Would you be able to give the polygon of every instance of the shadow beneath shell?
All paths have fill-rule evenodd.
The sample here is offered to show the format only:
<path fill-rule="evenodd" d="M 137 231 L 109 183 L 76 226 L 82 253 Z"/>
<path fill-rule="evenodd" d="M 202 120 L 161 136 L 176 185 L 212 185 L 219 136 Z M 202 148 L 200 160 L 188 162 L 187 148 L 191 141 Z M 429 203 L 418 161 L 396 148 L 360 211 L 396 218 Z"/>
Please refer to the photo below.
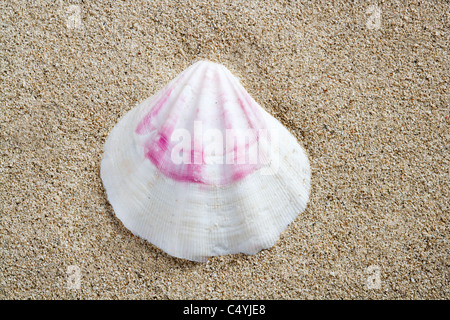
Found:
<path fill-rule="evenodd" d="M 111 205 L 106 199 L 106 193 L 105 195 L 105 202 L 106 200 L 105 211 L 107 216 L 110 220 L 113 231 L 113 241 L 120 242 L 120 250 L 115 251 L 118 254 L 128 251 L 134 255 L 139 255 L 138 259 L 142 264 L 144 269 L 158 273 L 170 273 L 170 270 L 177 269 L 189 269 L 205 263 L 191 261 L 174 257 L 166 253 L 145 239 L 135 235 L 123 225 L 123 223 L 117 218 Z"/>
<path fill-rule="evenodd" d="M 109 241 L 117 243 L 117 249 L 114 251 L 116 256 L 114 260 L 118 261 L 125 256 L 132 256 L 141 267 L 141 271 L 151 272 L 152 273 L 169 275 L 176 271 L 189 271 L 198 268 L 208 268 L 208 265 L 213 265 L 226 263 L 231 265 L 238 264 L 248 261 L 252 257 L 241 253 L 227 255 L 207 258 L 204 262 L 200 262 L 192 261 L 175 257 L 168 254 L 145 239 L 133 234 L 130 230 L 125 227 L 122 222 L 116 216 L 113 208 L 107 199 L 106 191 L 102 188 L 101 196 L 104 201 L 104 206 L 105 218 L 107 218 L 111 227 Z"/>

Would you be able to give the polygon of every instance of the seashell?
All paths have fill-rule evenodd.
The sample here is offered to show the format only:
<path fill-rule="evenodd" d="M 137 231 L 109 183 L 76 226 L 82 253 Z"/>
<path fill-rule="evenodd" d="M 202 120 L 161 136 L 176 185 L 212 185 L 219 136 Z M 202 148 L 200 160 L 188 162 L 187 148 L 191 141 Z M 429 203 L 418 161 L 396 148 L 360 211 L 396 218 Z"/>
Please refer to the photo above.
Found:
<path fill-rule="evenodd" d="M 156 94 L 127 113 L 112 130 L 105 144 L 101 168 L 101 176 L 108 198 L 117 216 L 132 233 L 145 239 L 172 256 L 195 261 L 206 261 L 208 257 L 237 253 L 254 254 L 275 244 L 284 230 L 307 206 L 310 187 L 310 168 L 307 155 L 296 139 L 284 126 L 268 113 L 250 96 L 237 79 L 222 65 L 206 61 L 199 61 L 190 66 Z"/>

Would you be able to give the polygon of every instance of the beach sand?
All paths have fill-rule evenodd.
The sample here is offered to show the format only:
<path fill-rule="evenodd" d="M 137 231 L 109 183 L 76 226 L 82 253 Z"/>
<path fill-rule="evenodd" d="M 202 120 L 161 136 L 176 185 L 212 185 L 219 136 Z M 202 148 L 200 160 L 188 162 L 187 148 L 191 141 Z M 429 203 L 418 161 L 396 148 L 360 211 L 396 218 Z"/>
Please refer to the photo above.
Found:
<path fill-rule="evenodd" d="M 449 299 L 449 46 L 449 4 L 444 1 L 198 1 L 1 1 L 0 11 L 0 299 Z M 199 58 L 223 64 L 234 73 L 257 102 L 281 122 L 299 139 L 309 156 L 312 173 L 311 197 L 306 210 L 287 228 L 275 246 L 252 256 L 241 254 L 210 258 L 207 263 L 194 263 L 169 256 L 145 240 L 133 236 L 116 217 L 107 199 L 99 174 L 103 146 L 111 129 L 125 113 L 161 88 Z"/>

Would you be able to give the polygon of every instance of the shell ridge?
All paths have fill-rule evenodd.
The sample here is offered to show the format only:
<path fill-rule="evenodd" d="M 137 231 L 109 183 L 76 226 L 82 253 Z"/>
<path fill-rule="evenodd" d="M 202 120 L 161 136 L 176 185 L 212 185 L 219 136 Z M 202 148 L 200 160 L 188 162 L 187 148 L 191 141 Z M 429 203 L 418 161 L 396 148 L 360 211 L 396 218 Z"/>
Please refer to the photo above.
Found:
<path fill-rule="evenodd" d="M 182 119 L 181 112 L 177 112 L 177 119 L 174 127 L 180 128 L 187 130 L 190 134 L 191 139 L 190 144 L 190 159 L 189 163 L 183 163 L 177 166 L 172 169 L 173 171 L 168 173 L 168 177 L 174 179 L 184 177 L 188 180 L 193 180 L 197 182 L 204 182 L 201 178 L 202 166 L 194 162 L 195 154 L 195 144 L 194 139 L 196 138 L 194 133 L 196 117 L 198 116 L 199 110 L 198 104 L 201 99 L 201 89 L 198 93 L 194 91 L 194 95 L 197 98 L 193 102 L 193 106 L 197 105 L 197 108 L 191 112 L 191 118 Z M 205 73 L 206 71 L 202 64 L 196 63 L 197 67 L 194 69 L 195 73 Z M 194 86 L 196 87 L 204 88 L 203 84 L 205 80 L 204 77 L 197 77 L 198 84 Z M 187 107 L 193 109 L 189 105 Z M 179 120 L 185 120 L 182 122 Z M 182 150 L 185 152 L 187 150 Z"/>
<path fill-rule="evenodd" d="M 238 101 L 232 101 L 233 104 L 239 104 L 239 109 L 242 113 L 243 117 L 245 117 L 249 128 L 246 130 L 251 130 L 251 136 L 248 137 L 241 148 L 244 153 L 244 158 L 250 157 L 250 147 L 258 141 L 258 130 L 264 127 L 260 124 L 257 128 L 254 124 L 249 114 L 246 106 L 242 104 L 243 95 L 249 95 L 246 91 L 228 70 L 226 68 L 222 76 L 227 80 L 222 80 L 221 83 L 229 86 L 227 92 L 231 91 L 238 97 Z M 249 163 L 239 164 L 238 159 L 239 155 L 237 141 L 233 141 L 232 145 L 237 147 L 231 150 L 226 149 L 223 157 L 227 159 L 231 158 L 233 162 L 222 167 L 223 173 L 230 172 L 222 175 L 229 178 L 223 183 L 228 183 L 237 180 L 239 180 L 251 172 L 258 168 L 258 164 Z M 233 114 L 227 111 L 225 107 L 225 102 L 222 105 L 222 110 L 224 127 L 228 129 L 234 130 L 231 138 L 234 139 L 234 134 L 240 134 L 240 128 L 234 127 L 231 121 Z M 245 138 L 246 132 L 242 132 Z M 257 107 L 254 111 L 258 112 Z"/>
<path fill-rule="evenodd" d="M 240 82 L 234 79 L 232 74 L 229 74 L 229 70 L 227 73 L 229 78 L 231 78 L 230 82 L 235 93 L 238 98 L 238 102 L 247 120 L 249 127 L 256 130 L 261 129 L 265 129 L 264 122 L 262 116 L 261 111 L 254 107 L 254 105 L 260 107 L 264 110 L 257 102 L 251 99 L 247 91 L 243 87 Z M 252 119 L 252 115 L 254 118 L 256 119 Z"/>
<path fill-rule="evenodd" d="M 249 142 L 245 144 L 245 148 L 247 152 L 254 143 L 258 143 L 260 130 L 266 130 L 266 124 L 264 120 L 262 111 L 264 110 L 256 101 L 252 100 L 250 96 L 246 90 L 242 86 L 239 81 L 230 81 L 233 88 L 234 92 L 238 97 L 238 102 L 242 111 L 243 112 L 249 126 L 253 131 L 254 137 L 249 138 Z M 257 169 L 261 166 L 259 165 L 255 165 L 252 170 Z M 245 169 L 242 165 L 240 168 L 245 171 Z M 234 77 L 231 73 L 229 76 Z"/>
<path fill-rule="evenodd" d="M 175 100 L 179 98 L 183 91 L 182 89 L 190 79 L 190 75 L 196 71 L 195 64 L 184 71 L 174 79 L 167 85 L 155 94 L 159 98 L 156 102 L 156 96 L 154 105 L 147 111 L 148 105 L 143 105 L 142 107 L 145 111 L 144 119 L 152 120 L 158 115 L 162 108 L 169 99 L 163 101 L 163 103 L 158 104 L 159 108 L 155 109 L 156 104 L 163 99 L 166 94 L 169 98 L 177 84 L 180 86 L 176 95 L 176 96 L 171 99 L 172 100 L 175 98 Z M 165 113 L 165 117 L 159 119 L 162 124 L 166 122 L 172 113 L 172 109 L 177 105 L 175 104 L 166 109 L 168 109 Z M 147 121 L 148 125 L 152 124 L 148 121 Z M 169 90 L 170 94 L 167 93 Z"/>
<path fill-rule="evenodd" d="M 231 117 L 230 112 L 226 111 L 225 103 L 227 102 L 222 95 L 229 90 L 225 90 L 226 85 L 228 84 L 229 80 L 223 72 L 219 72 L 218 74 L 219 82 L 218 80 L 219 86 L 219 92 L 223 92 L 219 97 L 217 103 L 221 110 L 221 114 L 224 116 L 221 119 L 222 128 L 228 129 L 232 129 L 232 121 L 230 121 Z M 228 150 L 227 149 L 226 140 L 223 144 L 222 157 L 222 161 L 225 165 L 220 166 L 220 171 L 219 173 L 222 178 L 227 176 L 226 172 L 228 168 L 226 163 L 227 155 Z M 222 78 L 225 76 L 226 81 Z"/>
<path fill-rule="evenodd" d="M 163 115 L 163 121 L 157 119 L 160 124 L 155 127 L 155 130 L 161 130 L 159 134 L 158 140 L 151 139 L 147 139 L 145 149 L 146 147 L 146 156 L 155 166 L 169 177 L 174 178 L 178 176 L 183 176 L 183 166 L 178 167 L 178 172 L 174 171 L 171 172 L 167 167 L 171 161 L 171 148 L 169 148 L 172 142 L 171 139 L 175 128 L 179 126 L 179 122 L 182 114 L 178 109 L 183 107 L 183 103 L 178 103 L 179 100 L 183 93 L 182 87 L 183 89 L 189 81 L 192 74 L 198 71 L 198 69 L 202 65 L 198 65 L 193 68 L 188 69 L 189 73 L 184 73 L 185 80 L 180 89 L 176 92 L 176 96 L 171 99 L 172 103 Z M 155 154 L 155 150 L 159 150 L 160 150 L 159 154 Z M 196 168 L 188 168 L 188 172 L 189 172 Z M 203 80 L 200 76 L 199 81 Z M 158 146 L 158 149 L 154 148 Z"/>

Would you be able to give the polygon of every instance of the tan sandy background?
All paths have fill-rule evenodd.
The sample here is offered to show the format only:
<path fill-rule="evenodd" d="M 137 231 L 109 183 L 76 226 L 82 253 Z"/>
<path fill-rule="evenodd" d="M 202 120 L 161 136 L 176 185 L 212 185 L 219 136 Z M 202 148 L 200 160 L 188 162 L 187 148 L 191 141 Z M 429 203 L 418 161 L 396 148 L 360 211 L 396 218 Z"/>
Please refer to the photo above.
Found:
<path fill-rule="evenodd" d="M 449 299 L 449 4 L 445 1 L 274 1 L 0 1 L 0 299 L 199 299 Z M 111 129 L 123 115 L 198 59 L 207 59 L 227 65 L 257 101 L 295 134 L 311 158 L 312 188 L 308 208 L 288 228 L 274 247 L 249 257 L 242 254 L 211 258 L 205 265 L 173 258 L 125 229 L 107 201 L 99 174 L 103 145 Z"/>

